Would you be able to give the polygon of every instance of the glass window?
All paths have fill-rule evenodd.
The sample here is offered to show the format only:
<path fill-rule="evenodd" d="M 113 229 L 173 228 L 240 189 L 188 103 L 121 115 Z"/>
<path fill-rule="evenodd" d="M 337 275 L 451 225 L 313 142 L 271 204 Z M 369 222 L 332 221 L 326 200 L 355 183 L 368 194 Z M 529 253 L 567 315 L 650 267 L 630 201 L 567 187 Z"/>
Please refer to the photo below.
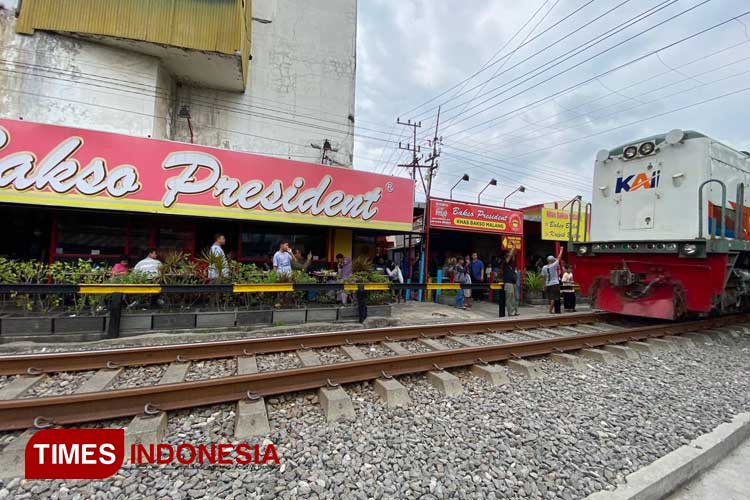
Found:
<path fill-rule="evenodd" d="M 271 260 L 273 255 L 278 249 L 281 241 L 289 241 L 291 249 L 299 249 L 305 255 L 311 251 L 315 260 L 327 258 L 325 253 L 327 230 L 323 229 L 317 234 L 290 234 L 261 232 L 243 228 L 240 236 L 241 240 L 241 260 L 266 262 Z"/>
<path fill-rule="evenodd" d="M 91 218 L 102 220 L 86 223 L 84 218 L 77 214 L 60 214 L 59 218 L 55 254 L 80 255 L 121 255 L 125 250 L 127 235 L 127 220 L 123 217 L 98 213 Z"/>

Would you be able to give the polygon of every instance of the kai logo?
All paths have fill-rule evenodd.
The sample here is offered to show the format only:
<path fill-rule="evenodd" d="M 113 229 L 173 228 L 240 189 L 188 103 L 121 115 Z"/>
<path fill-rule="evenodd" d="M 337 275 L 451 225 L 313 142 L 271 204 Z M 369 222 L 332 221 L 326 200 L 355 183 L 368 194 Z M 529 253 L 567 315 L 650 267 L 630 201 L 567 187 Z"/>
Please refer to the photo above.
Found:
<path fill-rule="evenodd" d="M 660 179 L 660 170 L 655 170 L 650 176 L 646 173 L 642 172 L 624 177 L 621 176 L 617 178 L 615 193 L 628 192 L 634 191 L 640 189 L 649 189 L 658 187 Z"/>

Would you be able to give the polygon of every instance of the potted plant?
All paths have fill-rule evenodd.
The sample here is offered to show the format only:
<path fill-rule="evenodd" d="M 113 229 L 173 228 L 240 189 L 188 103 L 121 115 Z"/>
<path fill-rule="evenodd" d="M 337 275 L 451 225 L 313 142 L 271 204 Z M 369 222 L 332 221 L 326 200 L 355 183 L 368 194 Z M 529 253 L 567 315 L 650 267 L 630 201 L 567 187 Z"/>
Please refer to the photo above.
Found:
<path fill-rule="evenodd" d="M 541 273 L 533 271 L 525 271 L 524 276 L 523 283 L 526 302 L 532 304 L 543 304 L 544 302 L 542 294 L 545 286 L 545 280 Z"/>

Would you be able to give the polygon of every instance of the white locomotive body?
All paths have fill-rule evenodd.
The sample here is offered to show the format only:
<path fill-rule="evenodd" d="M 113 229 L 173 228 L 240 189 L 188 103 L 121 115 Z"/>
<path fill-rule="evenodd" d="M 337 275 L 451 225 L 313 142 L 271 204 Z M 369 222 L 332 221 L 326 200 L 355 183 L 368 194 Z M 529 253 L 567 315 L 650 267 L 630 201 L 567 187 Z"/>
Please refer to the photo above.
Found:
<path fill-rule="evenodd" d="M 571 249 L 576 252 L 577 273 L 583 289 L 588 291 L 598 307 L 615 312 L 663 318 L 675 318 L 690 313 L 702 314 L 743 309 L 750 303 L 750 187 L 750 153 L 735 150 L 698 132 L 674 130 L 669 133 L 639 140 L 611 150 L 600 151 L 596 158 L 591 213 L 590 242 L 572 244 Z"/>

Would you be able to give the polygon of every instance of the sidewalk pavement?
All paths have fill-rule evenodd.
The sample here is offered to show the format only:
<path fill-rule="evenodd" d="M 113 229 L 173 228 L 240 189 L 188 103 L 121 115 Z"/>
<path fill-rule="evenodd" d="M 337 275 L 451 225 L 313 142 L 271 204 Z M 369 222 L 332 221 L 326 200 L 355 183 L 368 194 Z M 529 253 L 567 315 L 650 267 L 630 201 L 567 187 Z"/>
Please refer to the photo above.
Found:
<path fill-rule="evenodd" d="M 392 309 L 392 317 L 398 320 L 398 325 L 409 325 L 443 323 L 500 319 L 507 319 L 537 317 L 545 317 L 550 316 L 547 305 L 519 305 L 519 316 L 513 318 L 509 317 L 499 318 L 499 304 L 485 301 L 478 302 L 474 301 L 472 309 L 464 310 L 449 306 L 430 302 L 422 302 L 410 301 L 405 303 L 393 304 Z M 576 312 L 590 312 L 591 310 L 588 304 L 582 304 L 577 307 Z"/>
<path fill-rule="evenodd" d="M 747 440 L 725 458 L 712 468 L 683 486 L 674 493 L 666 498 L 666 500 L 702 500 L 706 499 L 737 500 L 745 500 L 750 499 L 750 482 L 747 477 L 750 472 L 750 440 Z"/>

